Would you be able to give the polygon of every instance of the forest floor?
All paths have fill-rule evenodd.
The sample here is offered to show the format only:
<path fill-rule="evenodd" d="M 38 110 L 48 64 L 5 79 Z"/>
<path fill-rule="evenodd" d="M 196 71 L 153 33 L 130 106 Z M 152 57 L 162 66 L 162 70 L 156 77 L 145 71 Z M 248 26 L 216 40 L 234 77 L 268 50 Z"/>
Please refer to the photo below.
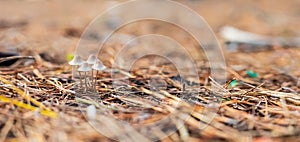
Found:
<path fill-rule="evenodd" d="M 290 45 L 280 44 L 260 45 L 244 43 L 235 43 L 239 48 L 250 47 L 250 51 L 230 51 L 228 41 L 221 36 L 220 32 L 223 27 L 227 25 L 253 33 L 273 37 L 282 37 L 287 39 L 299 37 L 300 15 L 298 0 L 286 2 L 282 1 L 256 1 L 252 0 L 238 1 L 179 1 L 198 12 L 208 23 L 212 28 L 221 44 L 226 65 L 223 69 L 227 74 L 225 82 L 219 83 L 210 74 L 210 67 L 202 50 L 196 66 L 198 73 L 199 79 L 183 80 L 176 69 L 170 62 L 152 57 L 143 59 L 136 63 L 131 70 L 111 70 L 115 55 L 119 47 L 119 43 L 111 42 L 103 51 L 103 56 L 99 57 L 109 69 L 99 73 L 96 89 L 100 94 L 76 93 L 78 83 L 72 79 L 72 67 L 68 65 L 68 57 L 74 53 L 81 34 L 91 20 L 114 2 L 110 1 L 85 1 L 81 0 L 74 2 L 70 0 L 61 1 L 57 0 L 14 0 L 10 1 L 0 1 L 0 53 L 10 53 L 23 57 L 15 62 L 4 62 L 0 58 L 0 141 L 114 141 L 118 139 L 124 141 L 137 141 L 158 140 L 166 142 L 173 141 L 300 141 L 300 74 L 299 70 L 300 52 L 300 44 Z M 137 22 L 118 31 L 130 34 L 141 35 L 147 33 L 141 24 L 154 24 L 158 33 L 176 38 L 182 45 L 193 48 L 195 42 L 186 37 L 186 33 L 178 28 L 155 22 L 141 23 Z M 96 118 L 89 112 L 94 110 L 90 106 L 97 107 Z M 256 51 L 255 48 L 267 46 L 264 51 Z M 161 86 L 152 86 L 153 81 Z M 116 78 L 116 76 L 126 77 L 127 79 Z"/>

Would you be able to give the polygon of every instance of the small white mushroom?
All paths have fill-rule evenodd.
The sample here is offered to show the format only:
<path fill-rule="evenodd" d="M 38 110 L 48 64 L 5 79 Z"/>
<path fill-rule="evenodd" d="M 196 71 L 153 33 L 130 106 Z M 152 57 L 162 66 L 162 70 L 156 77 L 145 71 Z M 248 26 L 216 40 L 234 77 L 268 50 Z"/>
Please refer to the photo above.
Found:
<path fill-rule="evenodd" d="M 83 64 L 84 62 L 80 56 L 79 55 L 75 55 L 73 59 L 69 62 L 69 66 L 70 64 L 72 66 L 73 74 L 74 76 L 75 74 L 75 72 L 79 66 Z M 80 81 L 80 87 L 82 87 L 82 81 L 81 74 L 79 71 Z"/>
<path fill-rule="evenodd" d="M 90 105 L 89 107 L 88 105 L 86 112 L 87 110 L 87 116 L 88 120 L 95 120 L 97 115 L 97 111 L 95 106 L 94 105 Z"/>
<path fill-rule="evenodd" d="M 98 71 L 102 71 L 106 69 L 106 66 L 104 65 L 103 64 L 100 60 L 95 61 L 97 62 L 92 66 L 92 69 L 96 70 L 96 75 L 94 84 L 94 88 L 96 89 L 96 85 L 97 79 Z"/>
<path fill-rule="evenodd" d="M 84 72 L 85 78 L 85 90 L 89 89 L 88 88 L 87 81 L 87 72 L 91 71 L 92 69 L 87 62 L 84 62 L 78 69 L 79 72 Z"/>
<path fill-rule="evenodd" d="M 92 55 L 89 55 L 87 62 L 87 63 L 91 65 L 96 63 L 97 61 L 98 60 L 96 55 L 94 54 L 90 54 Z"/>

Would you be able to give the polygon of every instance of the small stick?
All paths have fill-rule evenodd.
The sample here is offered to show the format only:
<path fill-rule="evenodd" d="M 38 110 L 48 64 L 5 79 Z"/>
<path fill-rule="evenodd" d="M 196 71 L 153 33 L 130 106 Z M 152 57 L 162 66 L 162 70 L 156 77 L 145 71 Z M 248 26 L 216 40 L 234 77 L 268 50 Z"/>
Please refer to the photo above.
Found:
<path fill-rule="evenodd" d="M 8 57 L 0 58 L 0 63 L 11 60 L 18 59 L 34 59 L 34 57 L 32 56 L 10 56 L 12 57 Z"/>

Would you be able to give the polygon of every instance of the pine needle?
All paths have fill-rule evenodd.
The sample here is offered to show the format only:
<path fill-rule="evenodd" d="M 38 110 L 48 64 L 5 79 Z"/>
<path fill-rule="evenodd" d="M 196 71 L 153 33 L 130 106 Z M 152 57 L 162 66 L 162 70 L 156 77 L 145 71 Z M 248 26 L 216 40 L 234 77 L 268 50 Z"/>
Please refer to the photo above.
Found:
<path fill-rule="evenodd" d="M 9 81 L 5 79 L 1 76 L 0 77 L 0 81 L 1 81 L 5 84 L 6 84 L 18 94 L 25 99 L 30 101 L 34 104 L 42 109 L 44 109 L 50 111 L 50 109 L 45 106 L 45 105 L 40 102 L 39 102 L 36 100 L 32 98 L 23 91 L 22 90 L 18 88 Z"/>
<path fill-rule="evenodd" d="M 32 111 L 38 111 L 39 108 L 31 106 L 32 105 L 26 104 L 25 103 L 15 100 L 2 96 L 0 96 L 0 101 L 13 104 L 21 108 L 22 108 Z M 58 116 L 58 114 L 57 113 L 50 110 L 41 110 L 40 113 L 41 114 L 45 116 L 51 117 L 53 118 L 57 118 Z"/>

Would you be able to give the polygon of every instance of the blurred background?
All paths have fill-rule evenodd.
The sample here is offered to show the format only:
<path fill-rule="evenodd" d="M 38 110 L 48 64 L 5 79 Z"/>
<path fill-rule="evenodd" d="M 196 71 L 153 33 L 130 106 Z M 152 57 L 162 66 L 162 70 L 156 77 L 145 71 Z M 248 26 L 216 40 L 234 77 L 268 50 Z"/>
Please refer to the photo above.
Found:
<path fill-rule="evenodd" d="M 281 0 L 276 1 L 266 0 L 242 0 L 244 1 L 232 0 L 225 1 L 219 0 L 176 0 L 179 2 L 191 8 L 199 13 L 207 22 L 215 33 L 224 51 L 227 63 L 234 66 L 247 65 L 254 68 L 264 68 L 268 67 L 282 71 L 297 74 L 299 55 L 297 47 L 300 47 L 300 29 L 300 0 L 294 0 L 285 1 Z M 125 1 L 107 0 L 63 0 L 0 0 L 0 47 L 1 53 L 13 53 L 25 55 L 38 54 L 47 61 L 60 64 L 66 63 L 68 54 L 72 54 L 75 50 L 81 34 L 91 21 L 102 12 L 106 9 Z M 143 26 L 137 27 L 143 31 Z M 161 23 L 157 25 L 164 26 Z"/>

